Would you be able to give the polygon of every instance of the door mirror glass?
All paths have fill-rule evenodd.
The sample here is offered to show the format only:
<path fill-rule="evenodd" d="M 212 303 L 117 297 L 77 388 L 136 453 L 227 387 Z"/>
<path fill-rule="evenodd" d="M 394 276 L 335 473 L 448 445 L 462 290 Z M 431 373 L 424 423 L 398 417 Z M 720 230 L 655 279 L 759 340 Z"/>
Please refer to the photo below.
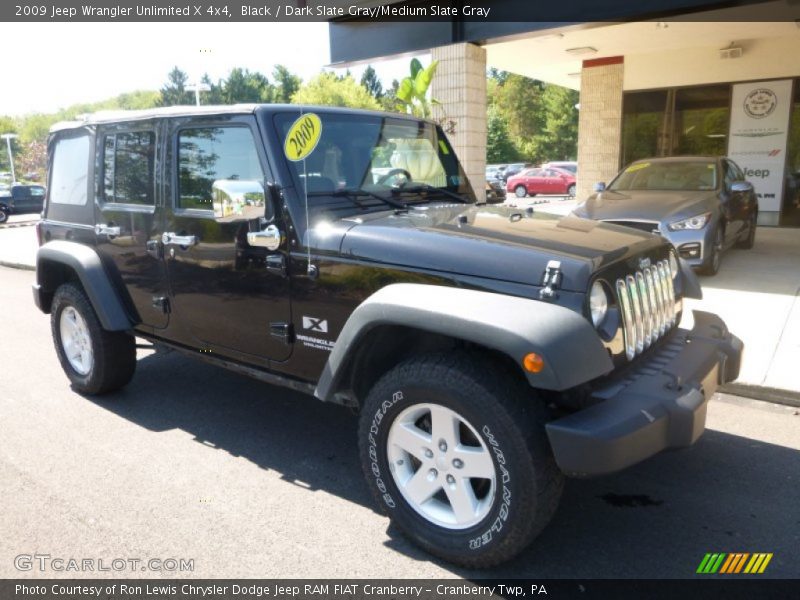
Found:
<path fill-rule="evenodd" d="M 266 204 L 263 182 L 255 180 L 239 180 L 223 179 L 214 181 L 212 185 L 212 202 L 215 219 L 219 222 L 227 222 L 248 221 L 264 217 Z"/>
<path fill-rule="evenodd" d="M 606 186 L 605 182 L 599 182 L 594 185 L 594 191 L 599 193 L 605 191 L 606 187 Z"/>
<path fill-rule="evenodd" d="M 736 181 L 731 184 L 731 191 L 734 193 L 749 193 L 753 188 L 752 183 L 745 181 Z"/>

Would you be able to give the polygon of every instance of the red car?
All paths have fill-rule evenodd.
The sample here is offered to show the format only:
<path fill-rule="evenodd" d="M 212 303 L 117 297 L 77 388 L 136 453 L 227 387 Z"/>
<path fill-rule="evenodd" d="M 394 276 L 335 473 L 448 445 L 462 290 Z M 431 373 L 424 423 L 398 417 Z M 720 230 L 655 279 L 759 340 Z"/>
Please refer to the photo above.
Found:
<path fill-rule="evenodd" d="M 575 175 L 565 170 L 553 167 L 547 168 L 532 168 L 523 171 L 519 174 L 508 179 L 506 186 L 507 191 L 515 193 L 517 197 L 522 198 L 539 194 L 550 194 L 575 196 Z"/>

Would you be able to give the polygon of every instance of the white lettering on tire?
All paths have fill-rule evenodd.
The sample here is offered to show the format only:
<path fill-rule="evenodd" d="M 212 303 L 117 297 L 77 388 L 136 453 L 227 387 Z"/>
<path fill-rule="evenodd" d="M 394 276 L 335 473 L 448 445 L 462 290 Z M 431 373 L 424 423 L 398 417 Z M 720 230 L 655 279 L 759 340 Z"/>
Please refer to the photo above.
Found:
<path fill-rule="evenodd" d="M 483 546 L 487 545 L 492 539 L 493 533 L 499 533 L 503 527 L 508 518 L 511 501 L 511 492 L 508 486 L 510 482 L 510 473 L 505 467 L 506 461 L 502 449 L 488 426 L 484 425 L 481 431 L 484 435 L 496 457 L 501 476 L 503 486 L 502 493 L 502 500 L 497 517 L 490 527 L 480 535 L 470 540 L 468 545 L 471 550 L 476 550 Z"/>
<path fill-rule="evenodd" d="M 395 508 L 396 504 L 388 490 L 382 478 L 379 464 L 378 464 L 377 441 L 379 426 L 389 409 L 404 398 L 402 391 L 397 391 L 392 396 L 391 401 L 384 401 L 379 410 L 375 413 L 370 428 L 370 432 L 368 436 L 369 446 L 370 468 L 375 478 L 376 486 L 381 493 L 385 504 L 390 508 Z"/>

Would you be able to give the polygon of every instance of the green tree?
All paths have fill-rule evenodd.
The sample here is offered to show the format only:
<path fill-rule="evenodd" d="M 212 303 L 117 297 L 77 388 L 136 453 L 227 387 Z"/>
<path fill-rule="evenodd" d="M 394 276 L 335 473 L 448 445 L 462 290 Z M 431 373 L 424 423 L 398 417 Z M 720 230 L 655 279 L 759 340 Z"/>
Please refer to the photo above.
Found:
<path fill-rule="evenodd" d="M 518 160 L 518 152 L 509 135 L 506 121 L 502 117 L 496 107 L 490 107 L 487 113 L 487 162 L 492 163 L 506 163 Z"/>
<path fill-rule="evenodd" d="M 202 83 L 210 87 L 209 91 L 203 93 L 202 99 L 201 101 L 205 104 L 214 105 L 219 104 L 223 104 L 223 94 L 222 90 L 223 84 L 223 80 L 216 83 L 212 82 L 210 77 L 206 72 L 201 79 L 201 83 Z"/>
<path fill-rule="evenodd" d="M 579 99 L 578 92 L 558 85 L 546 84 L 541 95 L 541 104 L 544 117 L 544 124 L 540 133 L 536 136 L 537 150 L 544 160 L 574 160 L 577 155 L 578 123 L 578 112 L 575 106 Z"/>
<path fill-rule="evenodd" d="M 166 85 L 161 88 L 161 106 L 168 106 L 192 104 L 192 96 L 190 92 L 186 91 L 185 87 L 188 80 L 188 75 L 176 66 L 169 73 Z"/>
<path fill-rule="evenodd" d="M 292 103 L 372 109 L 378 110 L 381 106 L 369 93 L 350 76 L 338 77 L 333 73 L 323 72 L 302 85 L 292 98 Z"/>
<path fill-rule="evenodd" d="M 222 86 L 222 101 L 227 104 L 244 103 L 270 103 L 273 99 L 273 89 L 266 76 L 258 72 L 251 72 L 247 69 L 233 68 Z"/>
<path fill-rule="evenodd" d="M 302 83 L 301 78 L 293 74 L 283 65 L 276 65 L 273 71 L 273 78 L 275 81 L 275 88 L 274 101 L 277 103 L 282 103 L 286 104 L 291 102 L 293 96 L 299 89 Z"/>
<path fill-rule="evenodd" d="M 368 91 L 373 98 L 380 101 L 384 94 L 382 84 L 374 68 L 370 64 L 362 75 L 360 82 L 363 87 Z"/>

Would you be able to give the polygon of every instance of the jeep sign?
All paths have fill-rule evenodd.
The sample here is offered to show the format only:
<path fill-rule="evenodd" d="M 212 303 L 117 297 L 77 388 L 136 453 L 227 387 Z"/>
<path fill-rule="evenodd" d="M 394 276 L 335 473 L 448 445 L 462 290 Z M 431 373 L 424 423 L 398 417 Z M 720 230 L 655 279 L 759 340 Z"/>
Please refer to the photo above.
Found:
<path fill-rule="evenodd" d="M 753 184 L 758 197 L 760 210 L 764 212 L 780 211 L 782 196 L 788 125 L 791 106 L 792 80 L 782 80 L 739 84 L 733 86 L 732 111 L 728 155 L 740 165 L 745 175 Z"/>

